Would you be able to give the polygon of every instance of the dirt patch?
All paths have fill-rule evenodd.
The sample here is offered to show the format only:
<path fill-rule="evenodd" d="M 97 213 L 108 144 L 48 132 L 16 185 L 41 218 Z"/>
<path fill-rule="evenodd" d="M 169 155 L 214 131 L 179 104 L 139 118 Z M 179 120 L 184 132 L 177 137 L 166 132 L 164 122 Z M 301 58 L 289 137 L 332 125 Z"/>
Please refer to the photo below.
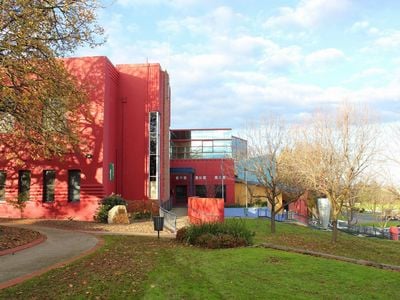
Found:
<path fill-rule="evenodd" d="M 0 226 L 0 251 L 15 248 L 29 243 L 41 237 L 41 233 L 31 230 L 20 228 L 4 226 Z"/>
<path fill-rule="evenodd" d="M 62 229 L 76 230 L 85 231 L 117 233 L 124 234 L 133 234 L 137 233 L 142 234 L 155 234 L 153 223 L 153 221 L 149 220 L 141 220 L 133 222 L 130 224 L 123 225 L 117 224 L 106 224 L 102 223 L 85 221 L 67 220 L 52 220 L 30 219 L 0 219 L 0 223 L 22 224 L 29 225 L 33 225 L 44 226 Z M 164 228 L 164 231 L 159 233 L 162 235 L 170 234 L 171 233 Z"/>

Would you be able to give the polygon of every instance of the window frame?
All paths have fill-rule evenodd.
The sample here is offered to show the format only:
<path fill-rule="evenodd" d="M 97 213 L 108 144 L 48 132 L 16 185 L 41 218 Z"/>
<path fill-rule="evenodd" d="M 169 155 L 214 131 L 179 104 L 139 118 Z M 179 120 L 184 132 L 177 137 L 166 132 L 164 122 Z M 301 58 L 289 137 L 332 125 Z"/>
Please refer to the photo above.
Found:
<path fill-rule="evenodd" d="M 77 169 L 70 169 L 72 170 L 68 170 L 68 202 L 71 203 L 76 203 L 80 202 L 81 182 L 81 170 Z M 75 186 L 74 182 L 73 181 L 74 178 L 78 178 L 78 186 Z M 79 176 L 73 176 L 77 174 L 79 174 Z M 77 191 L 79 193 L 73 193 Z"/>
<path fill-rule="evenodd" d="M 47 170 L 43 170 L 43 190 L 42 192 L 43 196 L 43 200 L 42 198 L 43 203 L 53 203 L 55 200 L 55 189 L 56 175 L 56 171 L 52 169 L 45 169 Z M 54 181 L 51 183 L 49 183 L 49 179 Z M 52 176 L 47 176 L 52 173 Z"/>
<path fill-rule="evenodd" d="M 4 170 L 0 170 L 0 203 L 5 202 L 6 200 L 6 190 L 7 176 L 7 172 Z"/>
<path fill-rule="evenodd" d="M 29 201 L 30 197 L 31 177 L 31 171 L 29 170 L 19 170 L 18 173 L 18 197 L 19 201 L 24 201 L 22 202 Z M 27 175 L 27 178 L 24 179 L 24 175 Z M 26 183 L 24 185 L 24 180 L 27 179 Z"/>

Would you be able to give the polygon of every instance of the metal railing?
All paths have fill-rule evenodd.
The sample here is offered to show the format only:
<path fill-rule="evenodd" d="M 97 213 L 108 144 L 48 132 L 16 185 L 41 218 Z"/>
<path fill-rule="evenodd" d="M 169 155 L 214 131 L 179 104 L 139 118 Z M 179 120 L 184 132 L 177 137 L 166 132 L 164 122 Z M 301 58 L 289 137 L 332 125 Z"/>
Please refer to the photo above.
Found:
<path fill-rule="evenodd" d="M 177 227 L 177 215 L 161 207 L 159 209 L 159 215 L 162 217 L 164 217 L 164 226 L 171 231 L 171 232 L 176 233 Z"/>

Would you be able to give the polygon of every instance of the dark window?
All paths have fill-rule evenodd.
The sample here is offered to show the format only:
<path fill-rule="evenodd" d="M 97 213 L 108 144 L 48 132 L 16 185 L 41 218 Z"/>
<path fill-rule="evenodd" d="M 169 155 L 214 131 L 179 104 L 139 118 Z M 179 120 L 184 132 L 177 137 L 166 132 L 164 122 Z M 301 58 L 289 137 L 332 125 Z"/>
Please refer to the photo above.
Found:
<path fill-rule="evenodd" d="M 6 175 L 7 175 L 5 171 L 0 171 L 0 202 L 5 201 L 5 191 L 6 179 Z"/>
<path fill-rule="evenodd" d="M 80 187 L 81 171 L 79 170 L 69 170 L 68 173 L 68 201 L 71 202 L 75 202 L 80 201 Z"/>
<path fill-rule="evenodd" d="M 55 181 L 56 174 L 57 173 L 53 170 L 44 170 L 43 173 L 43 202 L 54 202 Z"/>
<path fill-rule="evenodd" d="M 222 189 L 222 185 L 215 185 L 215 197 L 218 198 L 224 198 L 224 202 L 226 202 L 226 184 L 225 186 L 224 184 Z"/>
<path fill-rule="evenodd" d="M 205 198 L 206 196 L 207 198 L 207 190 L 205 185 L 197 185 L 195 186 L 196 192 L 196 196 Z"/>
<path fill-rule="evenodd" d="M 187 186 L 185 185 L 177 185 L 175 189 L 176 189 L 176 204 L 187 204 Z"/>
<path fill-rule="evenodd" d="M 18 185 L 18 197 L 20 201 L 28 201 L 29 199 L 30 188 L 31 176 L 31 172 L 28 170 L 20 170 L 19 172 Z"/>

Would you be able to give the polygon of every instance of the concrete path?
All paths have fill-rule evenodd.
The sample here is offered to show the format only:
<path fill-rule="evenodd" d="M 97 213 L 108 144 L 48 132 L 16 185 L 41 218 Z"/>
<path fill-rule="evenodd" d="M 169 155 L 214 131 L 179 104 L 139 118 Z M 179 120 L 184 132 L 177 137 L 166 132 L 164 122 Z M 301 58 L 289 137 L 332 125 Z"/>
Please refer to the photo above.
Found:
<path fill-rule="evenodd" d="M 189 225 L 188 215 L 188 211 L 187 207 L 175 207 L 171 210 L 177 217 L 177 229 L 179 229 L 181 228 Z"/>
<path fill-rule="evenodd" d="M 99 244 L 99 239 L 92 235 L 84 233 L 30 225 L 25 226 L 19 225 L 12 225 L 16 227 L 21 227 L 37 231 L 47 236 L 46 241 L 33 247 L 11 254 L 0 256 L 0 289 L 20 282 L 35 275 L 38 275 L 54 267 L 62 265 L 62 263 L 70 261 L 89 251 Z M 11 224 L 0 224 L 8 227 Z"/>

